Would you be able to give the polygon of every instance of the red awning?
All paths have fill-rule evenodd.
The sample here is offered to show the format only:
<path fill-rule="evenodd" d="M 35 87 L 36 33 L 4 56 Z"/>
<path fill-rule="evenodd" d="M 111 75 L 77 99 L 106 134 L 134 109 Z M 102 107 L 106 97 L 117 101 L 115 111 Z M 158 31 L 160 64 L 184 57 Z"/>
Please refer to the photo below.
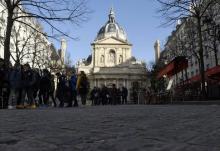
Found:
<path fill-rule="evenodd" d="M 172 62 L 167 65 L 161 70 L 160 70 L 158 75 L 157 78 L 160 78 L 164 75 L 170 75 L 174 69 L 175 65 L 174 66 L 174 62 Z"/>
<path fill-rule="evenodd" d="M 216 66 L 205 71 L 205 77 L 208 81 L 210 79 L 211 80 L 215 80 L 220 81 L 220 65 Z M 195 75 L 197 76 L 194 76 L 187 80 L 189 82 L 197 82 L 201 80 L 201 76 L 199 75 Z"/>
<path fill-rule="evenodd" d="M 162 69 L 160 70 L 158 76 L 157 74 L 157 78 L 160 78 L 164 76 L 164 75 L 168 75 L 166 76 L 170 77 L 174 75 L 187 68 L 188 66 L 188 59 L 187 61 L 186 57 L 182 56 L 179 56 L 174 59 Z"/>
<path fill-rule="evenodd" d="M 220 80 L 220 65 L 219 65 L 217 66 L 216 66 L 207 70 L 206 72 L 206 76 L 211 79 L 216 80 Z"/>

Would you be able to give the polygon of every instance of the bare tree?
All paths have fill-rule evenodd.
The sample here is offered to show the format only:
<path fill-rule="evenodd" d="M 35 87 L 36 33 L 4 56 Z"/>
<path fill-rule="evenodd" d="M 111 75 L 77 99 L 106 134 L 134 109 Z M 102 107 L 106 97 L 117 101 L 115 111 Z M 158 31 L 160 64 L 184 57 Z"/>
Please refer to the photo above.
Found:
<path fill-rule="evenodd" d="M 62 63 L 60 57 L 57 53 L 55 46 L 52 44 L 50 46 L 51 53 L 52 52 L 49 59 L 51 60 L 49 63 L 49 67 L 53 73 L 61 72 L 63 70 Z"/>
<path fill-rule="evenodd" d="M 13 28 L 13 34 L 11 35 L 12 43 L 13 43 L 15 48 L 13 49 L 11 49 L 11 54 L 10 52 L 11 57 L 16 63 L 21 64 L 22 59 L 30 55 L 30 50 L 28 49 L 30 45 L 30 41 L 32 37 L 32 33 L 31 33 L 25 37 L 26 38 L 20 36 L 21 30 L 22 30 L 22 26 L 20 26 L 16 29 L 14 25 Z"/>
<path fill-rule="evenodd" d="M 63 31 L 63 29 L 59 28 L 58 24 L 62 23 L 65 24 L 69 24 L 67 23 L 78 25 L 83 21 L 87 20 L 87 15 L 89 12 L 86 6 L 86 0 L 3 0 L 3 4 L 7 13 L 7 17 L 6 34 L 4 42 L 4 57 L 6 64 L 9 63 L 10 57 L 10 39 L 14 23 L 17 22 L 23 24 L 32 29 L 36 32 L 40 33 L 46 36 L 52 37 L 55 35 L 60 34 L 71 38 L 74 38 Z M 45 24 L 51 27 L 52 34 L 48 35 L 37 29 L 36 29 L 34 25 L 33 26 L 34 19 L 36 19 L 40 22 Z"/>
<path fill-rule="evenodd" d="M 66 55 L 65 58 L 66 56 L 65 61 L 65 66 L 71 67 L 72 66 L 73 66 L 70 53 L 68 51 Z"/>
<path fill-rule="evenodd" d="M 25 58 L 29 58 L 29 63 L 32 63 L 32 67 L 34 67 L 36 63 L 40 67 L 45 66 L 44 62 L 48 62 L 49 59 L 46 59 L 46 57 L 51 55 L 46 52 L 49 52 L 48 44 L 46 42 L 46 37 L 42 36 L 40 33 L 32 31 L 27 32 L 28 28 L 24 25 L 20 25 L 18 26 L 13 26 L 12 31 L 11 40 L 11 47 L 13 46 L 13 49 L 11 48 L 11 52 L 10 54 L 15 63 L 21 64 Z M 1 40 L 2 45 L 4 41 L 5 40 Z"/>
<path fill-rule="evenodd" d="M 50 59 L 49 56 L 50 58 L 50 47 L 46 40 L 45 41 L 46 37 L 44 37 L 40 34 L 36 32 L 34 33 L 33 34 L 31 45 L 32 53 L 31 52 L 32 56 L 32 67 L 35 67 L 36 65 L 40 68 L 45 67 L 45 68 L 49 67 L 49 63 L 48 63 Z"/>
<path fill-rule="evenodd" d="M 28 45 L 31 38 L 32 34 L 29 35 L 25 37 L 26 38 L 20 36 L 21 31 L 22 33 L 22 28 L 21 26 L 17 26 L 19 27 L 17 28 L 16 29 L 14 25 L 12 29 L 13 33 L 11 36 L 12 43 L 11 47 L 14 47 L 12 48 L 11 49 L 11 54 L 10 52 L 11 57 L 14 61 L 15 62 L 19 64 L 20 64 L 24 57 L 30 54 L 29 53 L 27 50 Z M 5 34 L 0 41 L 3 46 L 4 44 Z"/>
<path fill-rule="evenodd" d="M 196 26 L 196 31 L 198 35 L 197 40 L 198 45 L 199 49 L 198 52 L 200 60 L 200 74 L 201 78 L 202 90 L 203 97 L 206 97 L 207 95 L 205 85 L 205 73 L 204 62 L 204 58 L 203 56 L 204 52 L 203 45 L 204 47 L 203 40 L 202 31 L 203 23 L 203 19 L 205 16 L 208 8 L 213 4 L 217 2 L 216 0 L 168 0 L 170 1 L 164 0 L 156 0 L 161 4 L 161 8 L 159 11 L 162 15 L 167 21 L 167 23 L 174 23 L 178 20 L 185 17 L 195 20 Z"/>
<path fill-rule="evenodd" d="M 219 65 L 218 58 L 218 46 L 220 43 L 220 25 L 217 24 L 214 19 L 216 16 L 220 14 L 220 4 L 209 8 L 207 12 L 207 15 L 205 20 L 206 26 L 205 33 L 204 31 L 205 37 L 204 36 L 205 40 L 206 41 L 205 46 L 214 53 L 215 62 L 216 66 Z"/>

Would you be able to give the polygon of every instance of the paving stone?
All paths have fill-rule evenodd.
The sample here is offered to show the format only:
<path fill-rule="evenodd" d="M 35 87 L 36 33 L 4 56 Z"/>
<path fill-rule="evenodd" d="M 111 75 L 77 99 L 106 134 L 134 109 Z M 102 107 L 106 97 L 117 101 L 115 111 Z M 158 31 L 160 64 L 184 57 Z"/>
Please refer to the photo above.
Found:
<path fill-rule="evenodd" d="M 90 106 L 75 108 L 48 108 L 32 110 L 0 110 L 0 151 L 7 151 L 61 151 L 65 150 L 84 151 L 147 151 L 145 150 L 155 151 L 219 151 L 220 147 L 219 143 L 220 137 L 220 110 L 218 105 L 158 105 L 141 106 L 139 105 L 125 105 L 123 106 L 102 106 L 90 107 Z"/>

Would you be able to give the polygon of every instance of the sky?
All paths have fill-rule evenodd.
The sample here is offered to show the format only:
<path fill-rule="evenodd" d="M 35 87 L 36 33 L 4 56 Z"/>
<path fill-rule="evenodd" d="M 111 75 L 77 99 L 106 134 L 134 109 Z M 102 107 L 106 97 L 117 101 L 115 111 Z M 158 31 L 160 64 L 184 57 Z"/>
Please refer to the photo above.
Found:
<path fill-rule="evenodd" d="M 79 26 L 73 26 L 67 25 L 65 28 L 69 30 L 71 36 L 77 37 L 80 40 L 67 39 L 67 50 L 69 54 L 70 52 L 72 63 L 75 64 L 79 60 L 83 58 L 87 58 L 91 53 L 91 44 L 96 37 L 99 30 L 108 20 L 108 15 L 111 7 L 113 7 L 115 12 L 116 18 L 116 22 L 125 29 L 128 37 L 128 41 L 133 44 L 132 51 L 132 55 L 136 57 L 138 61 L 139 60 L 144 61 L 147 63 L 154 61 L 154 44 L 156 40 L 160 40 L 162 45 L 164 44 L 167 38 L 171 33 L 174 28 L 174 25 L 169 27 L 160 27 L 164 20 L 156 12 L 160 6 L 156 0 L 88 0 L 88 7 L 92 12 L 89 16 L 89 20 L 83 23 Z M 60 48 L 60 42 L 54 41 L 56 48 Z"/>

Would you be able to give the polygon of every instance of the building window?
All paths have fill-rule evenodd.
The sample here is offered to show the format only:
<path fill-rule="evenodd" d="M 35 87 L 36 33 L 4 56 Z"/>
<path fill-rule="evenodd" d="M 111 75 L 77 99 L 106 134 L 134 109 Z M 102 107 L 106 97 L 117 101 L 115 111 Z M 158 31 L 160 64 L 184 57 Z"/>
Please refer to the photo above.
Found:
<path fill-rule="evenodd" d="M 109 55 L 109 61 L 111 64 L 115 64 L 115 63 L 116 59 L 115 61 L 116 55 L 116 54 L 114 50 L 110 50 Z"/>
<path fill-rule="evenodd" d="M 119 63 L 122 63 L 123 62 L 123 58 L 121 54 L 119 58 Z"/>
<path fill-rule="evenodd" d="M 102 55 L 100 59 L 100 63 L 104 63 L 104 55 Z"/>
<path fill-rule="evenodd" d="M 194 76 L 194 72 L 192 70 L 191 72 L 191 76 Z"/>
<path fill-rule="evenodd" d="M 208 63 L 206 66 L 206 69 L 209 69 L 210 67 L 210 65 Z"/>
<path fill-rule="evenodd" d="M 195 65 L 199 64 L 198 63 L 197 59 L 195 62 Z"/>

